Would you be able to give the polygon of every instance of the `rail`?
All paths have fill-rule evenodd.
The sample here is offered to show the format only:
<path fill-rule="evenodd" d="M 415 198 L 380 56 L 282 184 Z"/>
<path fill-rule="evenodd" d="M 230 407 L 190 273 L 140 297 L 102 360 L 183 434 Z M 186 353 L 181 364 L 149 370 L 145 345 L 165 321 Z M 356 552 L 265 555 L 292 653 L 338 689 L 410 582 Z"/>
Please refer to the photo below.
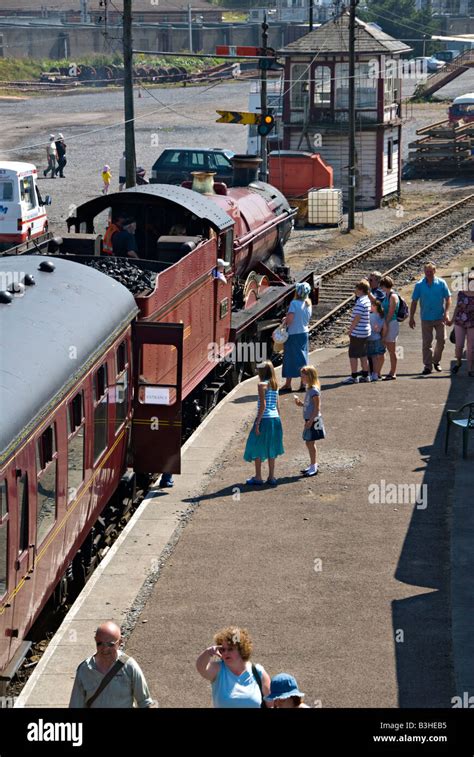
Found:
<path fill-rule="evenodd" d="M 353 300 L 354 282 L 366 274 L 366 264 L 370 262 L 378 268 L 385 275 L 392 275 L 422 256 L 426 256 L 438 246 L 469 228 L 474 222 L 474 195 L 473 193 L 424 219 L 392 235 L 384 241 L 371 246 L 345 261 L 317 275 L 320 292 L 319 303 L 315 310 L 316 318 L 310 326 L 309 332 L 314 333 L 319 328 L 344 311 Z"/>

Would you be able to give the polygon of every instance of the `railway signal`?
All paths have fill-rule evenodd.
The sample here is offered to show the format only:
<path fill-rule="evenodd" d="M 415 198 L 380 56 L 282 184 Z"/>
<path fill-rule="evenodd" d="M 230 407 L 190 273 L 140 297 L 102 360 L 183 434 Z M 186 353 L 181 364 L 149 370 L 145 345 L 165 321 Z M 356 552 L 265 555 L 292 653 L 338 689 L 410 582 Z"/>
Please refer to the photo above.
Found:
<path fill-rule="evenodd" d="M 257 128 L 257 131 L 260 136 L 267 136 L 274 127 L 275 125 L 275 120 L 273 116 L 268 114 L 264 115 L 260 115 Z"/>

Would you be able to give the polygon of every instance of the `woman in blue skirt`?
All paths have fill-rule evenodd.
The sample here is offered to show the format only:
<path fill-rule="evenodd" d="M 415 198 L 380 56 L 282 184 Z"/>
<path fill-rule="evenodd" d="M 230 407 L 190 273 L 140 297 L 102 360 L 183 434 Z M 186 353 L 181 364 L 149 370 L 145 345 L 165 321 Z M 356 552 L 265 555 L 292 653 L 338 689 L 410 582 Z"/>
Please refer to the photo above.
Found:
<path fill-rule="evenodd" d="M 258 394 L 257 417 L 248 438 L 244 454 L 244 460 L 255 463 L 255 476 L 247 480 L 248 485 L 262 485 L 262 462 L 268 459 L 269 473 L 267 483 L 273 486 L 277 484 L 274 474 L 275 468 L 275 458 L 284 453 L 282 423 L 279 415 L 278 384 L 273 365 L 270 361 L 266 361 L 258 366 L 258 373 L 260 380 L 258 387 Z"/>
<path fill-rule="evenodd" d="M 283 322 L 286 327 L 289 336 L 284 345 L 282 376 L 287 380 L 280 390 L 287 392 L 291 390 L 291 378 L 300 378 L 300 371 L 308 362 L 309 328 L 309 324 L 312 313 L 312 306 L 309 297 L 311 290 L 309 283 L 304 282 L 296 284 L 295 297 L 289 307 L 288 312 Z M 304 386 L 300 385 L 300 391 L 304 390 Z"/>

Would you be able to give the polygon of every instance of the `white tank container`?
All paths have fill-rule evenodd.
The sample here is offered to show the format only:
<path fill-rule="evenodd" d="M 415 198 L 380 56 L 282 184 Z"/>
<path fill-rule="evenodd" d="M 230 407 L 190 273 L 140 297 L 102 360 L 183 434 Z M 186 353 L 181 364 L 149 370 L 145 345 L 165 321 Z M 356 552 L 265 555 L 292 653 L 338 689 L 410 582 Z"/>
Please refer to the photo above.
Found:
<path fill-rule="evenodd" d="M 327 189 L 313 189 L 308 191 L 308 223 L 316 225 L 338 225 L 342 224 L 343 218 L 343 197 L 341 189 Z"/>

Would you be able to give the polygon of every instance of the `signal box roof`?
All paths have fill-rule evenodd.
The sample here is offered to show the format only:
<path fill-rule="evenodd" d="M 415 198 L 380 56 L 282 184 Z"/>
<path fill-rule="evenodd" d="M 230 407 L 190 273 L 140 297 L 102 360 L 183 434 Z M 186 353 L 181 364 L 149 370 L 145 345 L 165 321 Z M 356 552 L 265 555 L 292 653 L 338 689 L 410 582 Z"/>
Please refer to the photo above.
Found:
<path fill-rule="evenodd" d="M 348 55 L 349 45 L 349 12 L 345 11 L 334 19 L 330 20 L 313 31 L 286 46 L 282 52 L 300 54 L 321 54 L 325 55 L 337 53 L 342 53 Z M 356 54 L 397 54 L 409 52 L 412 48 L 387 34 L 375 25 L 368 24 L 356 18 L 356 35 L 355 50 Z"/>

